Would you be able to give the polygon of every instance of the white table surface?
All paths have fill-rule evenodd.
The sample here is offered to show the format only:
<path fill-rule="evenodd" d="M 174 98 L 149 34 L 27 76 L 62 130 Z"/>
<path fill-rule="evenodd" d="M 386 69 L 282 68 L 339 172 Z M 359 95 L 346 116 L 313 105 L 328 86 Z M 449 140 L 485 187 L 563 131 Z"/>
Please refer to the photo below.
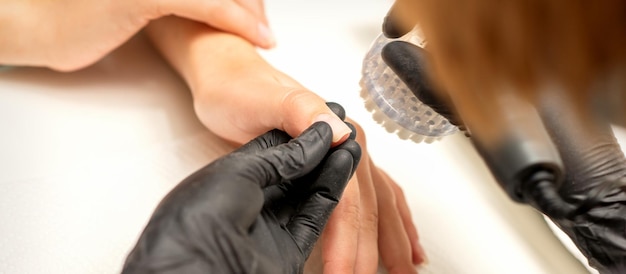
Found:
<path fill-rule="evenodd" d="M 165 193 L 187 175 L 230 149 L 227 145 L 204 129 L 194 116 L 188 89 L 185 85 L 140 35 L 92 67 L 73 73 L 59 73 L 44 69 L 12 68 L 0 72 L 0 273 L 117 273 L 155 206 Z M 270 62 L 328 100 L 341 103 L 351 117 L 360 123 L 367 133 L 370 152 L 375 162 L 389 173 L 404 189 L 430 261 L 419 273 L 587 273 L 586 268 L 564 248 L 539 215 L 530 208 L 512 203 L 496 185 L 480 159 L 462 135 L 455 135 L 433 144 L 417 144 L 399 139 L 375 123 L 359 98 L 359 85 L 361 61 L 370 44 L 379 33 L 383 17 L 392 2 L 385 0 L 337 1 L 326 0 L 310 1 L 266 0 L 266 8 L 278 41 L 277 49 L 261 52 Z"/>

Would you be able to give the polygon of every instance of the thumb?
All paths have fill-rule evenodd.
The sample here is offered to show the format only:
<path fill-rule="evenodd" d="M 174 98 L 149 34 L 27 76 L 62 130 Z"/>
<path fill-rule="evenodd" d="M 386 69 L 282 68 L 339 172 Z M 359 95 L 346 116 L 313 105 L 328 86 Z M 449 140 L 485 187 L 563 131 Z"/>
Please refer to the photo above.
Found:
<path fill-rule="evenodd" d="M 233 1 L 188 0 L 157 0 L 158 4 L 153 8 L 155 17 L 159 17 L 172 14 L 199 22 L 203 22 L 215 28 L 241 36 L 252 43 L 260 47 L 268 49 L 275 46 L 275 39 L 267 24 L 264 16 L 259 16 L 252 10 Z"/>
<path fill-rule="evenodd" d="M 304 199 L 300 204 L 297 211 L 291 218 L 287 226 L 289 231 L 305 256 L 309 255 L 315 243 L 320 236 L 331 214 L 341 197 L 344 190 L 360 156 L 360 148 L 356 142 L 349 141 L 345 143 L 352 144 L 353 151 L 346 149 L 340 149 L 330 154 L 322 166 L 319 174 L 317 178 L 310 187 L 309 197 Z M 301 188 L 304 184 L 298 184 Z"/>
<path fill-rule="evenodd" d="M 326 103 L 323 99 L 316 94 L 305 89 L 295 89 L 286 93 L 280 103 L 279 112 L 275 117 L 279 117 L 280 121 L 280 125 L 276 125 L 292 136 L 297 136 L 314 123 L 320 121 L 326 122 L 331 126 L 333 134 L 332 144 L 336 145 L 346 140 L 352 131 L 339 116 L 342 111 L 336 114 Z M 338 104 L 333 104 L 333 108 L 337 108 Z"/>

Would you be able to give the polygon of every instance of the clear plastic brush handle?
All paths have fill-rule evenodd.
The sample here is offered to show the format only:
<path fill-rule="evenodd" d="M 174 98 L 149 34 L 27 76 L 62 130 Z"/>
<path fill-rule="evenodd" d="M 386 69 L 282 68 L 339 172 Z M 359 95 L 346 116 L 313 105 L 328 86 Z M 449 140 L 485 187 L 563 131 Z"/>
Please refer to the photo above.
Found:
<path fill-rule="evenodd" d="M 422 103 L 392 70 L 386 65 L 381 56 L 381 50 L 389 41 L 402 40 L 423 47 L 425 43 L 417 28 L 400 38 L 396 39 L 388 39 L 382 33 L 377 37 L 364 59 L 362 69 L 362 77 L 360 83 L 361 89 L 361 96 L 364 100 L 367 110 L 373 114 L 373 118 L 389 132 L 397 134 L 402 139 L 409 139 L 418 143 L 423 142 L 430 143 L 443 137 L 458 132 L 458 128 L 428 106 Z"/>

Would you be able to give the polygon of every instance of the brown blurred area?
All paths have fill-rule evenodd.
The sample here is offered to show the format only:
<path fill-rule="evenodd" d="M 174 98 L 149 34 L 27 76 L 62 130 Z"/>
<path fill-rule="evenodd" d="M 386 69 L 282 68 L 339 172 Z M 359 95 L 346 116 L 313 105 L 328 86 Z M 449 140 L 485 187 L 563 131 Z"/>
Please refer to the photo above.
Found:
<path fill-rule="evenodd" d="M 397 0 L 402 21 L 406 24 L 418 24 L 428 42 L 427 49 L 431 54 L 436 83 L 450 94 L 459 112 L 469 126 L 486 131 L 485 122 L 498 123 L 494 114 L 507 109 L 498 109 L 498 94 L 507 89 L 524 98 L 534 100 L 549 87 L 558 87 L 566 92 L 577 106 L 587 108 L 592 103 L 602 102 L 601 106 L 611 106 L 612 116 L 623 120 L 622 107 L 626 101 L 623 94 L 626 57 L 626 1 L 612 0 L 589 1 L 577 0 L 513 0 L 509 1 L 487 0 Z"/>

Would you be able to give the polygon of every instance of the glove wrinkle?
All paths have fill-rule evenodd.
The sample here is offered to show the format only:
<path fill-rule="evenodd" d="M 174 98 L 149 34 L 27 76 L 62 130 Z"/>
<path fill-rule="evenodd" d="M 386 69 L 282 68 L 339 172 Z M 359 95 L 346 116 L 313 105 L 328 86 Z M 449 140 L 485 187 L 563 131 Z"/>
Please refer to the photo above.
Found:
<path fill-rule="evenodd" d="M 257 151 L 261 151 L 287 142 L 292 139 L 288 134 L 279 130 L 276 129 L 268 131 L 266 134 L 260 136 L 245 144 L 233 152 L 240 152 L 238 153 L 248 154 Z"/>
<path fill-rule="evenodd" d="M 332 139 L 332 130 L 329 125 L 323 122 L 318 122 L 305 131 L 297 138 L 268 150 L 260 152 L 257 156 L 259 160 L 274 167 L 268 170 L 273 170 L 277 172 L 276 176 L 282 178 L 289 180 L 299 177 L 309 172 L 320 163 L 330 147 Z"/>
<path fill-rule="evenodd" d="M 569 220 L 553 220 L 574 242 L 579 249 L 589 260 L 589 264 L 601 273 L 626 273 L 626 193 L 624 193 L 624 182 L 626 174 L 626 159 L 607 121 L 598 119 L 593 111 L 583 106 L 574 107 L 568 94 L 562 90 L 554 89 L 543 94 L 538 109 L 548 132 L 558 149 L 565 166 L 565 179 L 559 192 L 564 199 L 579 206 L 578 215 Z"/>
<path fill-rule="evenodd" d="M 332 211 L 336 206 L 349 179 L 351 174 L 344 171 L 354 169 L 354 160 L 352 152 L 342 148 L 333 152 L 327 158 L 319 171 L 311 174 L 319 174 L 309 189 L 310 194 L 301 203 L 295 214 L 287 225 L 288 229 L 294 237 L 296 243 L 306 257 L 308 257 L 312 250 L 316 239 L 320 236 Z M 357 144 L 354 140 L 348 140 L 345 142 Z"/>

